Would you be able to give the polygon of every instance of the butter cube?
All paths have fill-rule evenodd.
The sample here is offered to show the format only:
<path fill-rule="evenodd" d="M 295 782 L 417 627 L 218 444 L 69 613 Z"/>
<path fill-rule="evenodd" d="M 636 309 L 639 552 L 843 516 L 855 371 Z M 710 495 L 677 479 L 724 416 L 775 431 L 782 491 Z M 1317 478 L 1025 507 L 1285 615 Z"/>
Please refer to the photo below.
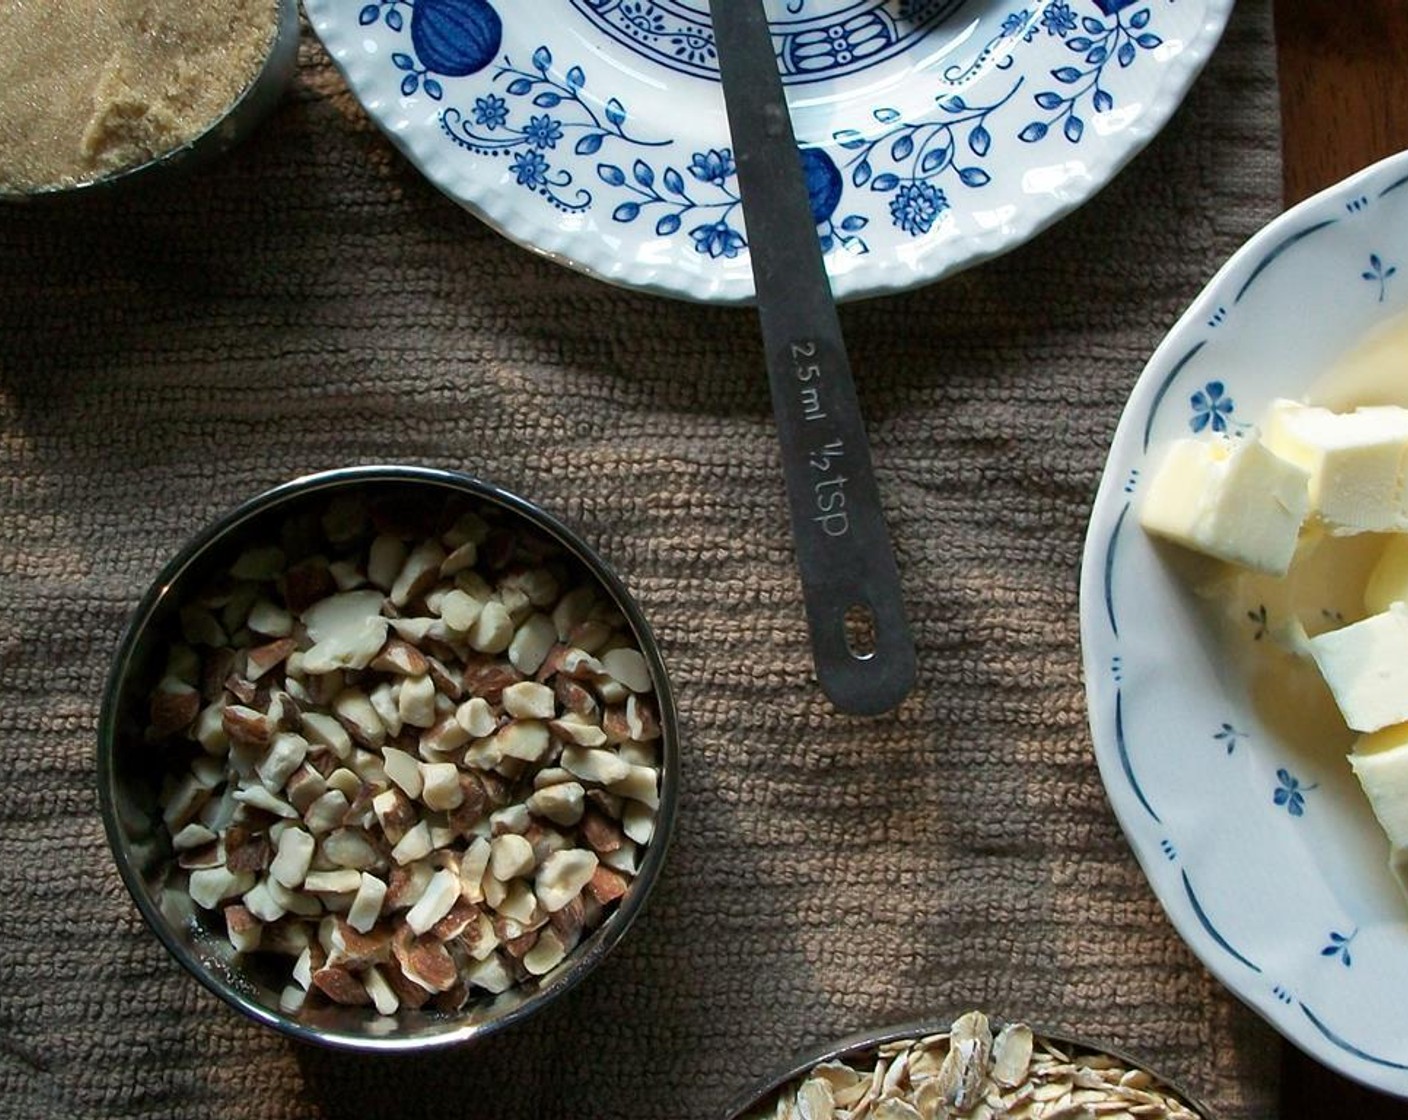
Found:
<path fill-rule="evenodd" d="M 1287 571 L 1295 551 L 1298 531 L 1308 511 L 1308 472 L 1276 455 L 1255 439 L 1187 439 L 1174 440 L 1151 484 L 1139 516 L 1146 531 L 1215 558 L 1279 576 Z"/>
<path fill-rule="evenodd" d="M 1408 530 L 1408 496 L 1403 483 L 1408 460 L 1408 409 L 1388 406 L 1368 407 L 1346 414 L 1285 400 L 1276 400 L 1269 411 L 1262 439 L 1272 451 L 1304 468 L 1310 475 L 1310 507 L 1335 534 Z"/>
<path fill-rule="evenodd" d="M 1408 724 L 1398 724 L 1359 738 L 1349 760 L 1374 813 L 1390 844 L 1389 866 L 1404 891 L 1408 894 Z"/>
<path fill-rule="evenodd" d="M 1370 573 L 1364 591 L 1364 604 L 1366 611 L 1372 614 L 1387 610 L 1394 602 L 1408 602 L 1408 535 L 1396 535 L 1389 539 L 1377 563 Z"/>
<path fill-rule="evenodd" d="M 1320 635 L 1309 640 L 1308 647 L 1348 726 L 1360 732 L 1371 732 L 1408 720 L 1408 604 L 1394 603 L 1389 609 L 1358 622 Z"/>

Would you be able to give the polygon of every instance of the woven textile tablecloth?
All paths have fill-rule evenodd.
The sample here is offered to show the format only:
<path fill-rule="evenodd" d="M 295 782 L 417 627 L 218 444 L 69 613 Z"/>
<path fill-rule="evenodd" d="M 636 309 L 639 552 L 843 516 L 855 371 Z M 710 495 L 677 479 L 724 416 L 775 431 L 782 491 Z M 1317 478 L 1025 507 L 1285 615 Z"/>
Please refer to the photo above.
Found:
<path fill-rule="evenodd" d="M 377 134 L 306 30 L 298 82 L 274 118 L 243 148 L 190 182 L 65 210 L 0 213 L 0 1116 L 17 1117 L 528 1117 L 696 1120 L 799 1049 L 860 1028 L 975 1007 L 1113 1041 L 1151 1060 L 1237 1119 L 1275 1115 L 1278 1039 L 1213 980 L 1173 932 L 1111 816 L 1092 756 L 1079 669 L 1077 578 L 1085 522 L 1122 403 L 1152 348 L 1218 265 L 1278 208 L 1277 109 L 1269 3 L 1244 0 L 1207 69 L 1166 131 L 1090 204 L 1020 250 L 934 286 L 842 309 L 921 660 L 916 692 L 894 717 L 866 721 L 835 715 L 813 681 L 755 316 L 613 290 L 512 245 L 440 196 Z M 606 964 L 570 995 L 504 1038 L 422 1059 L 367 1059 L 305 1048 L 246 1022 L 189 979 L 146 932 L 105 851 L 94 787 L 94 734 L 103 677 L 124 620 L 161 562 L 210 519 L 267 486 L 318 469 L 379 460 L 462 468 L 530 496 L 577 527 L 624 575 L 660 635 L 682 713 L 683 794 L 674 847 L 646 913 Z"/>

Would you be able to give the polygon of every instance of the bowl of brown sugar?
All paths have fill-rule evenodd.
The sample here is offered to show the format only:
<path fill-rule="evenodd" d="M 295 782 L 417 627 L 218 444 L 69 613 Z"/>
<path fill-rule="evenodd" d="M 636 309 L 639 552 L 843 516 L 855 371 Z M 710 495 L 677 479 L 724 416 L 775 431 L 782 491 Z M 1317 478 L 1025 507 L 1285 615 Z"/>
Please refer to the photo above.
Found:
<path fill-rule="evenodd" d="M 276 103 L 296 66 L 299 26 L 295 0 L 11 0 L 0 23 L 0 200 L 18 201 L 87 192 L 145 178 L 155 169 L 192 165 L 224 151 L 245 135 Z"/>

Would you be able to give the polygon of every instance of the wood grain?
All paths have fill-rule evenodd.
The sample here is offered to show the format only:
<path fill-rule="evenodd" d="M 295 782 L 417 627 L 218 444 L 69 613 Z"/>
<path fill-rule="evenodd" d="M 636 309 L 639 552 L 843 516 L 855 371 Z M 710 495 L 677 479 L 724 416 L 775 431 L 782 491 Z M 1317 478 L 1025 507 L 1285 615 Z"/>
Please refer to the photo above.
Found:
<path fill-rule="evenodd" d="M 1275 9 L 1283 134 L 1283 186 L 1285 203 L 1289 206 L 1377 160 L 1408 147 L 1408 5 L 1402 0 L 1276 0 Z"/>
<path fill-rule="evenodd" d="M 1382 158 L 1408 147 L 1408 5 L 1402 0 L 1274 0 L 1282 115 L 1284 203 L 1289 206 Z M 1320 1120 L 1346 1118 L 1357 1120 L 1408 1120 L 1408 1102 L 1366 1090 L 1332 1072 L 1288 1045 L 1284 1054 L 1281 1120 Z"/>

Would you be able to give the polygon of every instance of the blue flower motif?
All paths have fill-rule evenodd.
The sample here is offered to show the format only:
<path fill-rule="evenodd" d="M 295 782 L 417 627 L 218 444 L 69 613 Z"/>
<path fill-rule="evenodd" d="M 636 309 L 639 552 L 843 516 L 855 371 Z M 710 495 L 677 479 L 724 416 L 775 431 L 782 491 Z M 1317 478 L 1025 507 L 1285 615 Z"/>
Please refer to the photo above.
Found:
<path fill-rule="evenodd" d="M 560 122 L 546 114 L 533 116 L 523 130 L 525 138 L 539 149 L 553 149 L 564 136 L 564 132 Z"/>
<path fill-rule="evenodd" d="M 1278 785 L 1273 798 L 1275 805 L 1286 807 L 1291 816 L 1299 817 L 1304 814 L 1305 799 L 1304 794 L 1318 787 L 1314 784 L 1305 786 L 1284 767 L 1277 770 Z"/>
<path fill-rule="evenodd" d="M 548 160 L 536 149 L 530 149 L 519 153 L 510 167 L 519 185 L 536 190 L 547 185 Z"/>
<path fill-rule="evenodd" d="M 1002 36 L 1011 36 L 1023 30 L 1029 18 L 1028 10 L 1023 9 L 1012 13 L 1005 18 L 1000 28 Z"/>
<path fill-rule="evenodd" d="M 1330 932 L 1330 943 L 1321 950 L 1321 955 L 1325 957 L 1338 957 L 1345 968 L 1352 967 L 1352 959 L 1350 951 L 1350 946 L 1359 933 L 1357 928 L 1348 935 L 1334 931 Z"/>
<path fill-rule="evenodd" d="M 735 174 L 736 167 L 731 149 L 725 148 L 694 153 L 693 157 L 688 169 L 693 176 L 700 181 L 720 186 Z"/>
<path fill-rule="evenodd" d="M 1232 398 L 1225 396 L 1225 385 L 1219 381 L 1210 381 L 1200 390 L 1194 392 L 1190 399 L 1193 414 L 1189 421 L 1193 433 L 1199 433 L 1210 427 L 1215 433 L 1226 433 L 1228 426 L 1226 417 L 1234 411 L 1235 404 Z"/>
<path fill-rule="evenodd" d="M 889 207 L 895 226 L 905 232 L 915 236 L 928 233 L 941 213 L 950 207 L 943 191 L 924 181 L 914 181 L 900 185 Z"/>
<path fill-rule="evenodd" d="M 1047 30 L 1048 34 L 1064 38 L 1068 33 L 1075 30 L 1077 26 L 1077 18 L 1070 8 L 1069 4 L 1062 0 L 1058 0 L 1043 11 L 1041 19 L 1042 26 Z"/>
<path fill-rule="evenodd" d="M 492 131 L 506 124 L 509 112 L 506 100 L 496 94 L 490 94 L 486 96 L 477 98 L 474 104 L 474 119 L 477 124 L 487 130 Z"/>
<path fill-rule="evenodd" d="M 730 259 L 737 257 L 746 244 L 741 234 L 732 228 L 724 221 L 696 227 L 690 232 L 696 251 L 713 259 L 723 258 Z"/>

